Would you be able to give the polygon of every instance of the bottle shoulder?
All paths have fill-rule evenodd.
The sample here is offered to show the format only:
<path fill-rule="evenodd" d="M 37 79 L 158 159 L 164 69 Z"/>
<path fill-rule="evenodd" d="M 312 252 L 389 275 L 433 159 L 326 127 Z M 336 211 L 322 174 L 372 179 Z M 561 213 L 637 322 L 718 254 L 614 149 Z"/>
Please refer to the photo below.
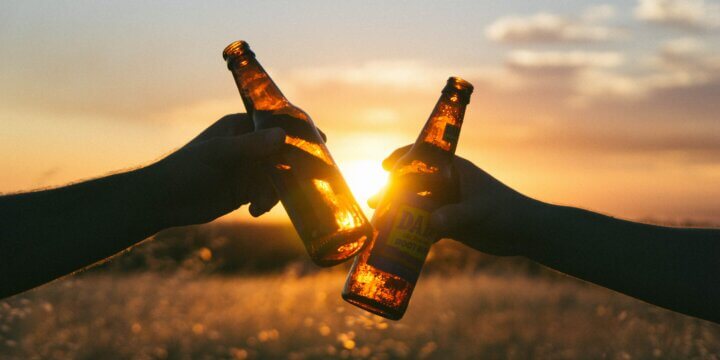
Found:
<path fill-rule="evenodd" d="M 448 175 L 452 173 L 452 162 L 453 154 L 424 144 L 416 144 L 405 154 L 399 159 L 391 172 L 395 175 L 399 176 L 411 174 L 440 175 Z"/>
<path fill-rule="evenodd" d="M 314 123 L 308 114 L 301 109 L 291 104 L 288 106 L 271 110 L 257 110 L 253 112 L 253 120 L 258 128 L 265 128 L 277 126 L 280 124 L 294 123 L 301 126 L 314 127 Z"/>
<path fill-rule="evenodd" d="M 301 109 L 293 106 L 275 110 L 265 111 L 256 111 L 252 114 L 255 130 L 273 128 L 278 127 L 284 130 L 288 139 L 294 139 L 294 141 L 304 141 L 324 148 L 324 142 L 318 130 L 309 116 Z M 327 152 L 326 148 L 323 152 Z"/>
<path fill-rule="evenodd" d="M 311 117 L 302 109 L 296 106 L 289 102 L 287 102 L 286 106 L 272 111 L 273 115 L 277 115 L 286 116 L 305 121 L 312 123 Z"/>
<path fill-rule="evenodd" d="M 449 157 L 442 154 L 429 155 L 425 153 L 412 150 L 399 159 L 392 171 L 390 178 L 392 192 L 398 194 L 407 194 L 400 197 L 410 196 L 423 198 L 423 203 L 432 204 L 440 204 L 454 202 L 458 186 L 458 176 L 452 162 L 452 153 Z"/>

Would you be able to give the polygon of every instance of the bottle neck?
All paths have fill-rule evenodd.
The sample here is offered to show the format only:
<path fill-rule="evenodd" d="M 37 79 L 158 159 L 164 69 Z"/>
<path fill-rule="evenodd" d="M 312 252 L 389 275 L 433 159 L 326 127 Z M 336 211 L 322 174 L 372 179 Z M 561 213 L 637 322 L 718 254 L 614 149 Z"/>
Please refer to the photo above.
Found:
<path fill-rule="evenodd" d="M 418 138 L 415 143 L 415 147 L 425 147 L 430 146 L 450 155 L 454 154 L 457 147 L 460 132 L 467 104 L 467 98 L 453 88 L 446 87 L 444 90 Z"/>
<path fill-rule="evenodd" d="M 289 102 L 255 57 L 254 55 L 248 55 L 228 59 L 228 67 L 232 73 L 247 111 L 250 113 L 254 111 L 274 111 L 290 106 Z"/>

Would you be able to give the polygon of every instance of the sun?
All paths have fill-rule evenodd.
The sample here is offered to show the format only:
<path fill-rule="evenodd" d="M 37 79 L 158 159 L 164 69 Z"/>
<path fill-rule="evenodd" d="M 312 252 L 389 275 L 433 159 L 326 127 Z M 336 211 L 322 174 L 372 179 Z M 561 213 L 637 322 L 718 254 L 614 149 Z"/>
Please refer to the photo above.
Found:
<path fill-rule="evenodd" d="M 388 173 L 383 170 L 380 161 L 376 160 L 352 160 L 340 166 L 343 175 L 348 185 L 352 191 L 357 201 L 365 211 L 372 211 L 367 205 L 367 200 L 378 192 L 386 185 L 388 178 Z"/>

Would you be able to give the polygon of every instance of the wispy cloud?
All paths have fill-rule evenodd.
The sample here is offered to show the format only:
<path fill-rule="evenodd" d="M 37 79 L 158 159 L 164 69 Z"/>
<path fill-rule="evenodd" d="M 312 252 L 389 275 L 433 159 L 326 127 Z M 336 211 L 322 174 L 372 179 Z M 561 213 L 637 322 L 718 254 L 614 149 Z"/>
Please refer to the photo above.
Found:
<path fill-rule="evenodd" d="M 661 89 L 696 86 L 720 80 L 720 56 L 714 53 L 700 40 L 693 38 L 680 38 L 668 41 L 661 46 L 656 55 L 652 57 L 650 64 L 657 72 L 646 79 L 648 86 Z"/>
<path fill-rule="evenodd" d="M 618 97 L 628 100 L 644 94 L 645 89 L 638 85 L 637 79 L 621 74 L 618 68 L 625 63 L 625 56 L 618 52 L 607 51 L 603 52 L 593 51 L 547 51 L 517 50 L 510 53 L 505 62 L 505 67 L 513 73 L 521 77 L 520 83 L 538 88 L 556 89 L 560 86 L 566 92 L 564 97 L 571 105 L 585 105 L 594 98 L 601 97 Z"/>
<path fill-rule="evenodd" d="M 592 67 L 614 67 L 623 63 L 624 58 L 621 53 L 613 52 L 564 51 L 543 51 L 517 50 L 510 53 L 506 63 L 513 68 L 522 69 L 528 69 L 552 72 L 560 70 L 562 71 L 567 70 L 574 71 Z"/>
<path fill-rule="evenodd" d="M 381 60 L 349 65 L 335 66 L 308 67 L 292 70 L 289 75 L 290 79 L 305 86 L 311 86 L 324 85 L 328 83 L 336 83 L 364 87 L 380 87 L 394 89 L 435 89 L 439 80 L 455 75 L 465 77 L 473 77 L 482 72 L 481 68 L 469 68 L 461 69 L 442 66 L 432 66 L 421 61 L 411 60 Z"/>
<path fill-rule="evenodd" d="M 658 24 L 691 29 L 716 29 L 720 27 L 720 4 L 711 3 L 703 0 L 640 0 L 634 12 L 637 19 Z"/>
<path fill-rule="evenodd" d="M 612 5 L 606 4 L 598 4 L 600 5 L 589 6 L 582 14 L 581 19 L 585 21 L 595 22 L 596 21 L 603 21 L 611 19 L 616 16 L 616 10 Z"/>
<path fill-rule="evenodd" d="M 621 31 L 615 28 L 600 24 L 597 21 L 606 20 L 614 16 L 614 7 L 603 5 L 589 8 L 581 19 L 544 12 L 526 16 L 509 16 L 498 19 L 486 28 L 486 35 L 491 40 L 504 43 L 559 43 L 598 42 L 614 39 L 622 35 Z"/>
<path fill-rule="evenodd" d="M 686 38 L 675 39 L 668 41 L 662 45 L 655 59 L 657 65 L 668 69 L 688 72 L 703 73 L 709 76 L 715 75 L 720 76 L 715 72 L 720 72 L 720 56 L 711 52 L 707 47 L 705 43 L 695 38 Z"/>
<path fill-rule="evenodd" d="M 720 81 L 720 57 L 712 52 L 702 41 L 692 38 L 682 38 L 668 41 L 660 46 L 641 72 L 629 72 L 624 67 L 625 57 L 619 52 L 559 51 L 514 50 L 508 55 L 505 64 L 506 68 L 517 75 L 516 83 L 553 88 L 564 84 L 571 104 L 584 106 L 594 99 L 611 97 L 624 101 L 630 101 L 650 96 L 655 92 L 703 86 Z"/>

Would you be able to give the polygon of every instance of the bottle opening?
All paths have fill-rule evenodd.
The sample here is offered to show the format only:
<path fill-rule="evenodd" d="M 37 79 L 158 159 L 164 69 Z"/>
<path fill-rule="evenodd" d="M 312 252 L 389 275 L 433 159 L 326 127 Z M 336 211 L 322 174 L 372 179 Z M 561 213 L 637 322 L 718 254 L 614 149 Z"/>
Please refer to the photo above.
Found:
<path fill-rule="evenodd" d="M 248 43 L 242 40 L 241 40 L 230 43 L 223 51 L 223 58 L 227 61 L 232 58 L 240 56 L 254 56 L 254 53 L 250 49 Z"/>
<path fill-rule="evenodd" d="M 448 92 L 454 92 L 458 94 L 461 100 L 465 103 L 469 103 L 470 96 L 474 89 L 473 85 L 469 82 L 459 77 L 452 76 L 448 79 L 445 88 L 443 89 L 443 93 Z"/>
<path fill-rule="evenodd" d="M 467 91 L 471 94 L 474 88 L 472 84 L 465 80 L 459 77 L 453 77 L 455 76 L 448 78 L 447 84 L 457 89 L 463 91 L 461 90 Z"/>

